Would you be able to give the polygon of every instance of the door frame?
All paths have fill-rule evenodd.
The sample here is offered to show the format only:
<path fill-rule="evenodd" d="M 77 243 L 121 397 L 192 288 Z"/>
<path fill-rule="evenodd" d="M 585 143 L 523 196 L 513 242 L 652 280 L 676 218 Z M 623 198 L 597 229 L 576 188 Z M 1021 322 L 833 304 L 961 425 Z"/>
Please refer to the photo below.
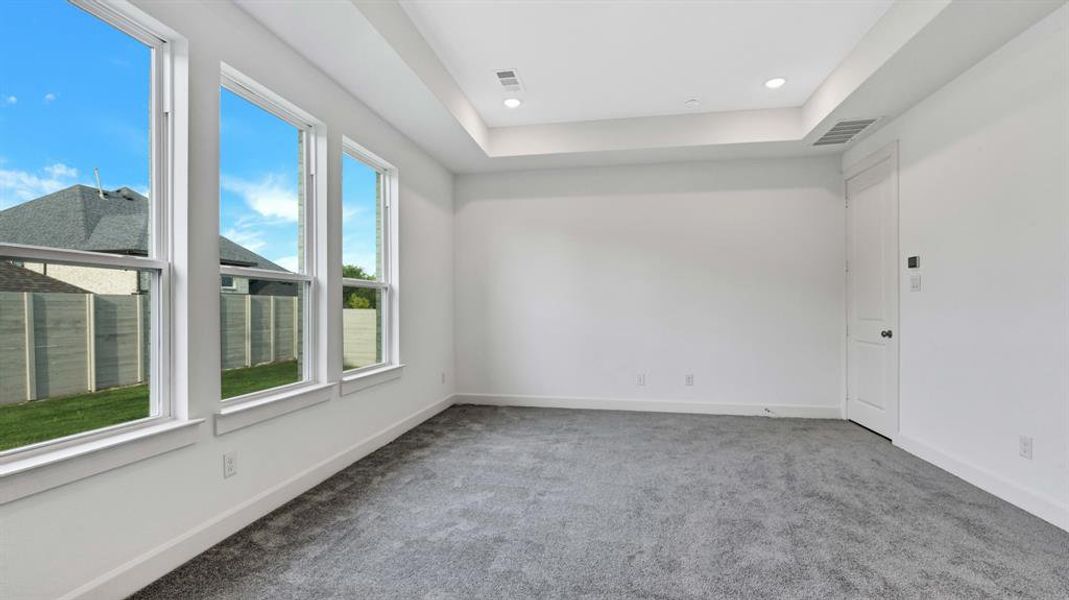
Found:
<path fill-rule="evenodd" d="M 890 182 L 895 205 L 896 248 L 895 265 L 895 293 L 897 297 L 895 320 L 895 335 L 899 337 L 895 347 L 894 361 L 896 365 L 897 391 L 893 442 L 900 432 L 901 414 L 901 360 L 902 322 L 901 317 L 902 293 L 901 280 L 902 282 L 901 210 L 899 188 L 899 144 L 897 138 L 843 169 L 844 231 L 844 300 L 842 354 L 843 373 L 841 414 L 844 420 L 849 420 L 849 386 L 850 376 L 848 327 L 850 315 L 850 301 L 849 274 L 845 263 L 849 256 L 850 224 L 848 216 L 848 182 L 857 175 L 888 160 L 891 168 Z"/>

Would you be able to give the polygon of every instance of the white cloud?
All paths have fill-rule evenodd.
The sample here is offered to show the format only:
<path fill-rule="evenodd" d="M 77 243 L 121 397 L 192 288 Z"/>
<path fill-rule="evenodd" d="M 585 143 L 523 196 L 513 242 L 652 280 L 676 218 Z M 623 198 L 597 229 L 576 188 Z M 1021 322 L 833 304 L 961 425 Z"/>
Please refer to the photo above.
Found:
<path fill-rule="evenodd" d="M 47 166 L 42 170 L 49 175 L 48 176 L 54 179 L 68 179 L 75 178 L 79 175 L 77 169 L 61 163 L 55 163 L 55 164 Z"/>
<path fill-rule="evenodd" d="M 298 222 L 299 210 L 296 190 L 288 186 L 283 182 L 283 178 L 274 174 L 270 174 L 257 181 L 250 181 L 237 177 L 222 175 L 221 182 L 222 188 L 241 197 L 247 206 L 265 218 L 281 220 L 289 222 Z"/>
<path fill-rule="evenodd" d="M 272 261 L 288 271 L 297 272 L 299 268 L 298 256 L 286 256 L 277 258 Z"/>
<path fill-rule="evenodd" d="M 5 209 L 11 206 L 46 195 L 72 185 L 77 174 L 76 170 L 65 165 L 58 163 L 45 167 L 36 173 L 32 172 L 12 169 L 0 169 L 0 210 Z"/>
<path fill-rule="evenodd" d="M 43 98 L 45 103 L 50 103 L 56 100 L 57 98 L 56 94 L 52 93 L 46 93 Z"/>
<path fill-rule="evenodd" d="M 9 105 L 12 105 L 17 104 L 18 100 L 17 96 L 11 95 L 10 95 L 5 98 L 4 97 L 4 102 Z"/>
<path fill-rule="evenodd" d="M 263 238 L 262 234 L 258 230 L 231 228 L 223 232 L 223 236 L 253 252 L 257 252 L 266 246 L 266 242 Z"/>
<path fill-rule="evenodd" d="M 342 216 L 344 222 L 348 222 L 357 217 L 362 217 L 366 211 L 365 207 L 343 206 Z"/>

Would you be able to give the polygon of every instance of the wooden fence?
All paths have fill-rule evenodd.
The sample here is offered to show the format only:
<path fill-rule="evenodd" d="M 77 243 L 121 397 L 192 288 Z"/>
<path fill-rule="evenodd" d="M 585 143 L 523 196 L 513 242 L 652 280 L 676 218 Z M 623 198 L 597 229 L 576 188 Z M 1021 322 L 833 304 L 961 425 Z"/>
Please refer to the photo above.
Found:
<path fill-rule="evenodd" d="M 129 295 L 0 292 L 0 405 L 82 393 L 146 382 L 150 374 L 150 309 L 147 295 Z M 300 352 L 302 326 L 299 302 L 295 297 L 224 294 L 221 298 L 221 357 L 223 370 L 296 359 Z M 344 364 L 348 368 L 379 362 L 377 311 L 372 309 L 345 309 L 344 314 Z"/>

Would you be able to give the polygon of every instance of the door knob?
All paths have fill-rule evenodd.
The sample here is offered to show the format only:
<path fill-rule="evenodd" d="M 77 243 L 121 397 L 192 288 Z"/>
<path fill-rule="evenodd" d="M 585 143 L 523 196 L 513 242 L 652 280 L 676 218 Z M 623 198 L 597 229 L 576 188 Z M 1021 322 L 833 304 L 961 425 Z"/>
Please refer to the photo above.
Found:
<path fill-rule="evenodd" d="M 893 334 L 892 330 L 883 330 L 880 335 L 884 338 L 892 338 Z"/>

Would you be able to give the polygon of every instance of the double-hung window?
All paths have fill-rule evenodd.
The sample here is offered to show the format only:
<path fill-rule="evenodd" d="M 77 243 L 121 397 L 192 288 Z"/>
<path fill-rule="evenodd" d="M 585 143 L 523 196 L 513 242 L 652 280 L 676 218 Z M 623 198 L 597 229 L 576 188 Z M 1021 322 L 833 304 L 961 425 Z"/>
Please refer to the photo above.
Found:
<path fill-rule="evenodd" d="M 168 42 L 130 16 L 103 3 L 86 0 L 75 3 L 48 1 L 5 4 L 0 22 L 0 463 L 63 445 L 86 442 L 165 420 L 174 413 L 168 385 L 170 236 L 170 107 L 172 51 Z"/>
<path fill-rule="evenodd" d="M 343 370 L 348 376 L 398 363 L 396 315 L 397 298 L 395 250 L 394 242 L 396 170 L 387 163 L 347 139 L 343 143 L 342 170 L 342 288 Z"/>
<path fill-rule="evenodd" d="M 224 66 L 220 102 L 220 305 L 221 386 L 223 399 L 253 399 L 299 387 L 315 379 L 315 286 L 315 196 L 314 173 L 317 127 L 311 117 L 229 67 Z"/>

